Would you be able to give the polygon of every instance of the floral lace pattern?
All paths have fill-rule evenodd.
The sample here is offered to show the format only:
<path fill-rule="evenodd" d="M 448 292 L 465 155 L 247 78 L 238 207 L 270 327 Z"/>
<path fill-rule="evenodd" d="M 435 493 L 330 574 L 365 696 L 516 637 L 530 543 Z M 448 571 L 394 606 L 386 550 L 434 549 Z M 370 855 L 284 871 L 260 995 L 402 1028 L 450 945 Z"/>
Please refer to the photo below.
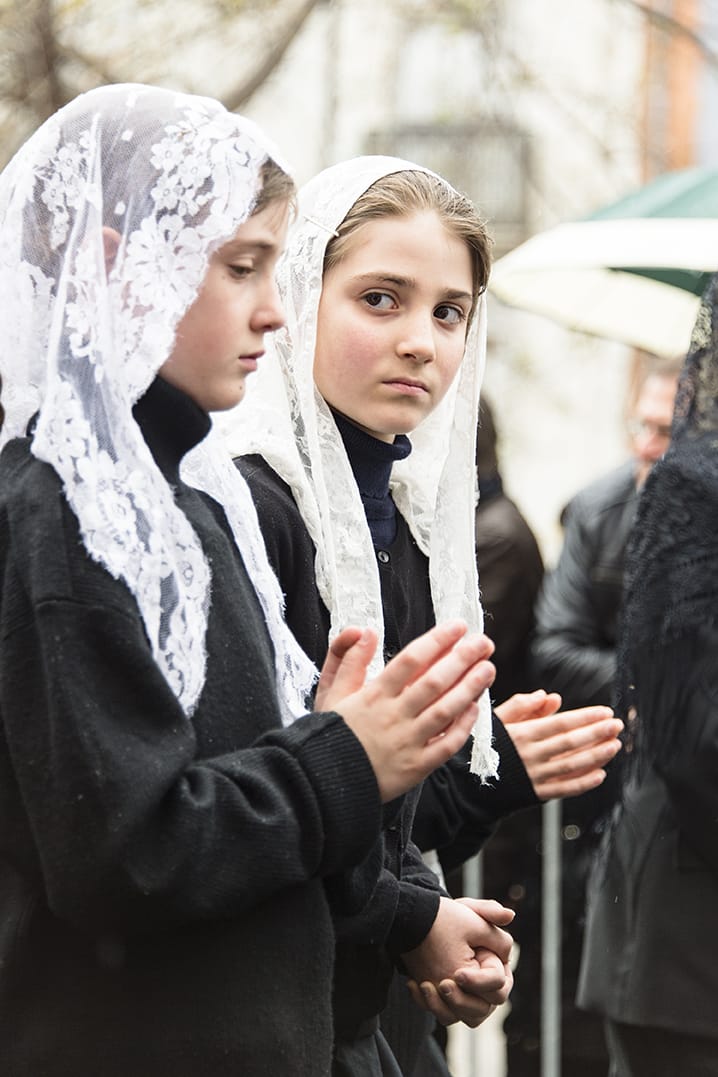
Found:
<path fill-rule="evenodd" d="M 191 714 L 204 686 L 210 573 L 201 545 L 150 453 L 131 411 L 171 352 L 177 323 L 198 294 L 212 251 L 232 237 L 253 210 L 268 149 L 254 125 L 226 111 L 215 101 L 146 86 L 108 86 L 81 96 L 46 122 L 18 153 L 0 177 L 0 284 L 11 314 L 2 347 L 3 402 L 7 413 L 1 441 L 24 435 L 31 416 L 39 410 L 31 451 L 52 466 L 60 477 L 89 555 L 126 584 L 136 598 L 156 661 L 187 714 Z M 249 514 L 234 536 L 250 570 L 272 634 L 288 715 L 300 714 L 315 672 L 283 625 L 279 588 L 268 564 L 256 519 Z M 193 469 L 193 483 L 202 489 L 214 483 L 211 454 L 204 454 L 205 465 Z M 234 485 L 220 496 L 245 506 L 249 495 L 234 467 Z M 103 239 L 109 227 L 117 239 L 117 252 L 107 272 Z M 225 463 L 226 452 L 214 445 Z"/>
<path fill-rule="evenodd" d="M 383 620 L 380 581 L 370 532 L 346 452 L 329 408 L 314 388 L 312 372 L 324 255 L 329 239 L 357 198 L 382 176 L 403 170 L 427 170 L 395 158 L 371 156 L 336 165 L 317 176 L 300 191 L 300 214 L 278 273 L 287 322 L 271 343 L 275 361 L 264 362 L 250 385 L 236 424 L 230 414 L 223 427 L 233 454 L 260 453 L 290 487 L 316 548 L 316 577 L 321 596 L 330 613 L 332 636 L 348 623 L 372 626 L 381 639 L 372 669 L 375 674 L 382 665 Z M 440 406 L 412 433 L 412 454 L 393 466 L 392 493 L 420 548 L 429 557 L 432 598 L 437 621 L 461 617 L 476 631 L 483 627 L 474 549 L 475 443 L 480 385 L 483 374 L 486 329 L 485 304 L 483 297 L 471 327 L 460 373 Z M 483 694 L 474 734 L 472 769 L 482 777 L 495 776 L 498 758 L 491 745 L 491 717 L 488 693 Z"/>

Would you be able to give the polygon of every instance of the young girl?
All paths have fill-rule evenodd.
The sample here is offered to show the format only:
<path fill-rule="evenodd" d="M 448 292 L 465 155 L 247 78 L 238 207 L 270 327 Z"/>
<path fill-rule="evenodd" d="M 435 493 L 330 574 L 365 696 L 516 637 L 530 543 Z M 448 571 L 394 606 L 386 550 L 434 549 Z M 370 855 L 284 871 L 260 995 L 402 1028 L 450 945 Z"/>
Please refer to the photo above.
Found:
<path fill-rule="evenodd" d="M 262 369 L 246 419 L 228 433 L 231 448 L 249 455 L 239 464 L 250 482 L 272 561 L 286 595 L 287 622 L 309 654 L 321 661 L 329 638 L 353 620 L 373 625 L 382 642 L 373 669 L 439 618 L 458 615 L 481 627 L 473 538 L 475 429 L 484 350 L 484 288 L 488 274 L 489 246 L 485 229 L 469 202 L 433 173 L 396 159 L 374 157 L 347 162 L 322 172 L 300 194 L 301 215 L 280 271 L 280 285 L 288 310 L 288 326 L 275 340 L 280 365 Z M 411 797 L 399 817 L 403 843 L 394 843 L 387 861 L 398 897 L 378 911 L 376 902 L 364 914 L 372 930 L 341 922 L 335 993 L 339 1046 L 336 1063 L 346 1065 L 363 1017 L 380 1012 L 390 977 L 387 960 L 400 954 L 412 974 L 419 975 L 414 956 L 396 948 L 394 909 L 406 924 L 405 905 L 412 905 L 414 941 L 430 947 L 456 909 L 424 882 L 420 897 L 412 890 L 415 866 L 406 879 L 407 841 L 415 805 Z M 474 736 L 472 768 L 485 779 L 497 771 L 487 696 Z M 429 1008 L 445 1023 L 458 1017 L 456 984 L 444 983 L 444 999 L 427 987 Z M 468 754 L 455 763 L 465 799 L 476 796 L 480 784 L 468 775 Z M 523 804 L 535 799 L 524 771 L 512 752 L 502 770 L 524 772 Z M 361 1061 L 354 1073 L 382 1072 Z M 545 694 L 530 706 L 545 707 Z M 452 807 L 456 826 L 465 821 Z"/>
<path fill-rule="evenodd" d="M 462 744 L 476 715 L 473 701 L 491 681 L 490 644 L 455 621 L 418 640 L 367 687 L 358 688 L 374 643 L 371 631 L 350 630 L 336 640 L 317 690 L 319 713 L 299 718 L 315 672 L 282 623 L 280 599 L 244 483 L 212 433 L 208 411 L 236 405 L 264 350 L 264 335 L 283 322 L 273 277 L 294 189 L 257 130 L 213 101 L 142 86 L 114 86 L 82 96 L 43 124 L 0 176 L 0 281 L 6 314 L 1 361 L 5 418 L 0 466 L 0 923 L 0 1071 L 20 1077 L 202 1075 L 326 1074 L 330 1066 L 333 933 L 323 881 L 381 856 L 382 805 L 403 793 Z"/>

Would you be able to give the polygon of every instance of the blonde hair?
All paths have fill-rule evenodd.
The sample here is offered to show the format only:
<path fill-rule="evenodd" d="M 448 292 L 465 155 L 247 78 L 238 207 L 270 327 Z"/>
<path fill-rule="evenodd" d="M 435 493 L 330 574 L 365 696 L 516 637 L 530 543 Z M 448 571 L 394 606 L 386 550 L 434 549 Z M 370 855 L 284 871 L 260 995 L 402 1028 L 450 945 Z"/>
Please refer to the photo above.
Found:
<path fill-rule="evenodd" d="M 356 201 L 338 227 L 336 236 L 330 240 L 325 252 L 324 274 L 347 256 L 354 235 L 363 225 L 387 217 L 405 217 L 418 212 L 431 211 L 435 212 L 448 232 L 466 244 L 471 258 L 473 289 L 472 316 L 480 296 L 486 288 L 490 271 L 492 242 L 485 223 L 468 197 L 459 192 L 439 177 L 419 170 L 407 170 L 385 175 L 369 187 Z"/>

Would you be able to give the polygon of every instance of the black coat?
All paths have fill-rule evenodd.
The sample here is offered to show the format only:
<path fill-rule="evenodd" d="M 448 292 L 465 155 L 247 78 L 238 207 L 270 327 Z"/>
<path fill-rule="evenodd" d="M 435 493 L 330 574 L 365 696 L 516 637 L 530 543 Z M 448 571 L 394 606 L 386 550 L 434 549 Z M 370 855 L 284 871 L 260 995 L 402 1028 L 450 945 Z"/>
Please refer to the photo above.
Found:
<path fill-rule="evenodd" d="M 691 647 L 691 676 L 678 685 L 671 676 L 671 645 L 642 657 L 647 668 L 636 667 L 636 684 L 649 684 L 662 693 L 671 692 L 671 698 L 660 702 L 678 717 L 679 733 L 659 756 L 643 780 L 630 785 L 590 881 L 588 915 L 578 1004 L 616 1021 L 718 1039 L 718 934 L 714 928 L 718 901 L 718 633 L 715 629 L 699 632 Z M 641 713 L 649 713 L 653 702 L 643 693 L 637 701 Z"/>
<path fill-rule="evenodd" d="M 330 998 L 335 937 L 322 880 L 366 859 L 377 841 L 382 813 L 374 774 L 361 744 L 337 714 L 313 715 L 281 728 L 272 652 L 259 604 L 218 504 L 179 482 L 178 461 L 207 432 L 208 418 L 184 396 L 156 381 L 137 412 L 144 434 L 205 550 L 212 572 L 206 684 L 190 721 L 152 657 L 136 602 L 125 586 L 87 556 L 55 471 L 31 455 L 27 439 L 11 441 L 0 456 L 0 1070 L 15 1077 L 158 1077 L 288 1074 L 315 1077 L 329 1072 L 332 1035 Z"/>

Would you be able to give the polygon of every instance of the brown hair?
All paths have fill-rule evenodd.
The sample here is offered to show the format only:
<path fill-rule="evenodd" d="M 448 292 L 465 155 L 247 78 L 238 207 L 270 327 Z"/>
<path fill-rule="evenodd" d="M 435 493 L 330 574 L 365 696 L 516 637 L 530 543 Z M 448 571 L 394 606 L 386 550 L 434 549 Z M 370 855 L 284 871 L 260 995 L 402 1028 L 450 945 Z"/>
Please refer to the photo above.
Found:
<path fill-rule="evenodd" d="M 276 201 L 285 201 L 294 204 L 296 193 L 296 187 L 293 179 L 271 158 L 267 158 L 261 169 L 261 188 L 254 207 L 252 213 L 256 214 L 262 211 L 270 204 Z"/>
<path fill-rule="evenodd" d="M 381 177 L 357 199 L 337 229 L 337 235 L 330 240 L 325 252 L 324 272 L 332 268 L 346 256 L 353 236 L 364 225 L 375 220 L 392 216 L 401 217 L 424 211 L 435 211 L 448 232 L 465 243 L 471 257 L 473 285 L 472 316 L 479 297 L 485 289 L 489 277 L 491 240 L 484 222 L 468 197 L 455 190 L 445 181 L 434 175 L 416 170 L 405 170 Z"/>

